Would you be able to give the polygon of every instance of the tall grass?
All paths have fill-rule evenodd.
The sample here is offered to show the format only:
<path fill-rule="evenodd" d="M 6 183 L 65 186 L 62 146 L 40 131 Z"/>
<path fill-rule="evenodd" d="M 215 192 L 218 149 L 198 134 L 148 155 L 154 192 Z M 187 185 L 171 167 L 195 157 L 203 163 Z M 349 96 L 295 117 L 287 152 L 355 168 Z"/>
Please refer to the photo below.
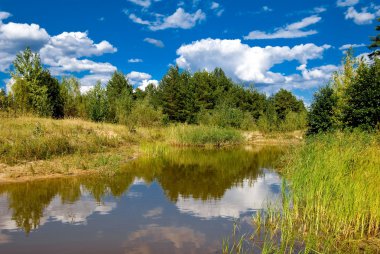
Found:
<path fill-rule="evenodd" d="M 264 253 L 380 253 L 380 134 L 371 134 L 359 132 L 324 134 L 308 139 L 307 143 L 288 155 L 288 164 L 284 166 L 283 172 L 286 179 L 283 185 L 283 205 L 282 209 L 271 208 L 264 213 L 258 213 L 253 220 L 256 229 L 255 233 L 247 237 L 253 246 L 259 246 Z"/>
<path fill-rule="evenodd" d="M 169 133 L 169 142 L 175 145 L 186 146 L 218 146 L 236 144 L 240 143 L 244 140 L 240 132 L 236 130 L 227 128 L 222 128 L 211 126 L 206 126 L 178 125 L 170 128 Z"/>
<path fill-rule="evenodd" d="M 28 117 L 21 117 L 19 118 L 1 118 L 0 127 L 0 163 L 4 163 L 11 165 L 28 161 L 43 160 L 49 159 L 58 156 L 73 154 L 82 154 L 102 152 L 109 148 L 119 147 L 134 142 L 134 137 L 123 126 L 100 124 L 91 123 L 80 120 L 56 120 Z"/>

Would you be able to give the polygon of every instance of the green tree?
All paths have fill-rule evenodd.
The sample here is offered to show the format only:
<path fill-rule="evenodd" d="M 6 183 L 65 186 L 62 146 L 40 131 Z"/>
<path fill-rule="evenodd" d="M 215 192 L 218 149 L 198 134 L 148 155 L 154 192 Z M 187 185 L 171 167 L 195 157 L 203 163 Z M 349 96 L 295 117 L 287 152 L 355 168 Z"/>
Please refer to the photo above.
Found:
<path fill-rule="evenodd" d="M 45 115 L 47 116 L 51 116 L 54 118 L 63 118 L 64 116 L 64 104 L 61 94 L 59 81 L 55 78 L 51 76 L 50 72 L 46 70 L 43 70 L 38 81 L 38 87 L 46 87 L 47 100 L 48 106 L 47 111 Z"/>
<path fill-rule="evenodd" d="M 189 77 L 187 73 L 181 74 L 178 67 L 170 67 L 169 71 L 163 78 L 160 83 L 159 88 L 159 93 L 161 104 L 163 109 L 163 113 L 168 117 L 170 121 L 181 122 L 186 122 L 190 117 L 187 103 L 188 103 L 189 89 Z"/>
<path fill-rule="evenodd" d="M 62 98 L 64 114 L 65 117 L 79 117 L 80 115 L 80 110 L 82 102 L 82 98 L 80 90 L 80 85 L 79 81 L 75 78 L 74 77 L 71 77 L 67 78 L 63 78 L 61 84 L 60 89 L 60 93 Z"/>
<path fill-rule="evenodd" d="M 334 110 L 336 106 L 337 102 L 337 98 L 332 87 L 328 85 L 319 89 L 314 95 L 313 102 L 312 102 L 310 110 L 308 114 L 308 126 L 307 135 L 316 134 L 322 132 L 330 131 L 334 129 L 334 120 L 333 118 L 334 114 Z"/>
<path fill-rule="evenodd" d="M 334 73 L 332 79 L 332 87 L 334 90 L 335 95 L 337 100 L 336 104 L 334 108 L 334 123 L 337 127 L 342 128 L 344 127 L 343 118 L 342 120 L 343 115 L 342 110 L 347 103 L 347 98 L 345 97 L 346 91 L 351 85 L 355 78 L 356 77 L 357 59 L 354 57 L 352 48 L 347 51 L 342 64 L 343 68 L 342 70 Z"/>
<path fill-rule="evenodd" d="M 59 93 L 55 82 L 49 72 L 43 70 L 39 55 L 37 53 L 33 53 L 30 48 L 26 48 L 23 52 L 19 53 L 13 63 L 14 70 L 11 74 L 16 83 L 12 87 L 12 93 L 15 97 L 15 101 L 22 104 L 16 106 L 21 109 L 23 113 L 31 111 L 32 112 L 42 116 L 51 116 L 55 113 L 59 116 Z M 56 112 L 52 111 L 56 109 Z"/>
<path fill-rule="evenodd" d="M 303 100 L 297 100 L 297 98 L 290 92 L 284 89 L 280 89 L 274 96 L 273 99 L 274 105 L 279 119 L 281 120 L 285 120 L 286 116 L 289 112 L 301 112 L 306 110 L 302 101 Z"/>
<path fill-rule="evenodd" d="M 363 129 L 373 129 L 380 121 L 380 59 L 374 59 L 374 63 L 370 65 L 363 62 L 361 62 L 357 70 L 357 74 L 351 85 L 346 89 L 345 93 L 346 103 L 342 109 L 342 117 L 345 127 L 353 127 L 351 128 L 359 127 Z"/>
<path fill-rule="evenodd" d="M 131 109 L 131 104 L 133 89 L 132 85 L 128 81 L 122 72 L 115 71 L 107 84 L 106 89 L 106 93 L 107 95 L 109 108 L 108 113 L 107 120 L 111 122 L 119 122 L 122 120 L 119 118 L 125 119 L 125 115 L 129 113 Z"/>
<path fill-rule="evenodd" d="M 97 122 L 105 121 L 107 120 L 108 112 L 108 99 L 106 94 L 106 90 L 102 88 L 100 81 L 98 81 L 96 85 L 88 92 L 86 96 L 87 98 L 87 105 L 88 115 L 91 120 Z"/>

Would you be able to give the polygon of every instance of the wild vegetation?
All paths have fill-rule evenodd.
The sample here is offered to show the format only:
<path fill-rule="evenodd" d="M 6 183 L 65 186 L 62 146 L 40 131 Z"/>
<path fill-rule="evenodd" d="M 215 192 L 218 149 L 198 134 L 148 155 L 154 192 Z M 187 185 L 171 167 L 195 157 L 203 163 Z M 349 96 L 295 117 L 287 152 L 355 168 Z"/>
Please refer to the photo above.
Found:
<path fill-rule="evenodd" d="M 256 230 L 253 234 L 240 236 L 235 233 L 231 245 L 226 241 L 224 247 L 224 253 L 242 253 L 255 247 L 260 249 L 262 253 L 378 253 L 380 249 L 380 140 L 379 132 L 380 114 L 380 62 L 377 51 L 372 52 L 370 61 L 359 60 L 353 57 L 352 51 L 349 51 L 344 59 L 342 71 L 335 73 L 327 86 L 321 87 L 315 95 L 308 116 L 308 126 L 306 143 L 286 155 L 282 169 L 285 179 L 282 190 L 283 198 L 282 208 L 270 207 L 267 212 L 258 212 L 253 218 Z M 376 48 L 378 41 L 374 38 L 372 47 Z"/>
<path fill-rule="evenodd" d="M 3 90 L 0 94 L 0 110 L 9 116 L 18 116 L 27 114 L 58 119 L 65 118 L 79 118 L 96 122 L 116 123 L 128 126 L 132 130 L 137 127 L 154 127 L 167 125 L 173 123 L 181 123 L 248 130 L 273 131 L 289 131 L 306 128 L 306 109 L 302 101 L 298 99 L 290 92 L 283 89 L 269 98 L 252 87 L 245 88 L 229 79 L 222 70 L 218 68 L 211 72 L 202 71 L 191 74 L 186 71 L 180 71 L 178 67 L 171 67 L 156 88 L 152 83 L 143 91 L 138 88 L 134 89 L 123 73 L 116 71 L 104 87 L 99 81 L 86 93 L 81 93 L 81 86 L 79 80 L 73 77 L 62 77 L 60 81 L 43 68 L 38 54 L 28 48 L 23 52 L 19 53 L 14 61 L 12 75 L 13 84 L 7 94 Z"/>

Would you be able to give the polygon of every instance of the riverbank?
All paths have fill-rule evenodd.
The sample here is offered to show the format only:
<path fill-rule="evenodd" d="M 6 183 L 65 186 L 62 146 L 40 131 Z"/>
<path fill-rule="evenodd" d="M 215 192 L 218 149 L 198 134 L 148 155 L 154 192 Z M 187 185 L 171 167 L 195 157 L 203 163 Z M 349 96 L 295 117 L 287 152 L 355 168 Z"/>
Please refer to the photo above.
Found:
<path fill-rule="evenodd" d="M 56 120 L 33 117 L 25 117 L 9 118 L 3 117 L 0 122 L 0 182 L 22 181 L 40 178 L 45 178 L 100 173 L 112 175 L 121 165 L 142 155 L 141 145 L 158 143 L 166 145 L 183 146 L 204 146 L 217 147 L 241 144 L 266 145 L 276 145 L 293 144 L 302 142 L 302 132 L 269 134 L 264 134 L 257 132 L 246 132 L 230 129 L 222 129 L 213 127 L 181 125 L 151 128 L 139 128 L 132 130 L 125 126 L 115 124 L 95 123 L 77 119 Z"/>

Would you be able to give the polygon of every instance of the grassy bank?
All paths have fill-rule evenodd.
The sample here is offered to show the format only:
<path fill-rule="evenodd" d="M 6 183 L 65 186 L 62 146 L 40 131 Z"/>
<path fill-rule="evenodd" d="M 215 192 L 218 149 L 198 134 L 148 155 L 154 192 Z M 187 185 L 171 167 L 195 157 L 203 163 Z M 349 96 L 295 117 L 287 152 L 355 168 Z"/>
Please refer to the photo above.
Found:
<path fill-rule="evenodd" d="M 19 178 L 25 178 L 58 175 L 66 175 L 86 173 L 95 170 L 99 171 L 108 169 L 114 167 L 120 163 L 135 156 L 137 150 L 136 148 L 139 140 L 144 139 L 149 139 L 149 135 L 146 133 L 131 134 L 126 127 L 120 125 L 102 124 L 98 124 L 76 119 L 68 120 L 57 120 L 29 117 L 20 117 L 18 118 L 2 118 L 0 122 L 0 179 Z"/>
<path fill-rule="evenodd" d="M 84 174 L 95 172 L 104 172 L 111 175 L 123 163 L 144 153 L 141 144 L 151 144 L 160 143 L 178 146 L 205 146 L 218 147 L 239 144 L 262 144 L 267 140 L 269 145 L 274 143 L 273 134 L 265 134 L 245 132 L 237 130 L 207 126 L 175 125 L 163 127 L 139 128 L 132 131 L 124 125 L 97 123 L 76 119 L 55 120 L 35 117 L 2 117 L 0 119 L 0 181 L 11 180 L 20 180 L 43 177 Z M 299 140 L 292 134 L 276 134 L 278 144 L 283 144 L 282 140 Z"/>
<path fill-rule="evenodd" d="M 260 245 L 264 253 L 379 253 L 380 247 L 380 135 L 357 132 L 345 133 L 326 134 L 310 138 L 305 145 L 299 147 L 296 151 L 289 155 L 288 163 L 283 170 L 288 183 L 283 189 L 283 207 L 281 211 L 271 209 L 266 213 L 257 215 L 254 219 L 257 230 L 256 234 L 252 235 L 253 243 Z M 263 244 L 259 239 L 264 240 Z"/>

